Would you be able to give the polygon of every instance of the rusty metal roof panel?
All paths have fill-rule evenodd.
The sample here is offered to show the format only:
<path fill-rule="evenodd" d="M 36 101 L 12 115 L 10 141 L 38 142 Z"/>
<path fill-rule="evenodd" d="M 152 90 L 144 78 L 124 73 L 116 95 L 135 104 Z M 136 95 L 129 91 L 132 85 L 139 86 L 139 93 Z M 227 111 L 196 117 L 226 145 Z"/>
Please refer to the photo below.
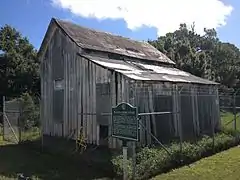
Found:
<path fill-rule="evenodd" d="M 95 50 L 99 51 L 115 53 L 118 54 L 141 59 L 148 60 L 156 61 L 169 64 L 175 64 L 174 62 L 147 42 L 142 42 L 129 39 L 121 36 L 110 34 L 111 33 L 102 32 L 87 28 L 77 25 L 73 23 L 57 19 L 54 19 L 57 23 L 65 32 L 72 40 L 76 42 L 76 44 L 82 48 Z"/>
<path fill-rule="evenodd" d="M 136 62 L 125 61 L 113 59 L 103 58 L 91 56 L 86 56 L 83 56 L 95 63 L 108 69 L 110 69 L 120 73 L 126 76 L 131 79 L 135 80 L 148 81 L 155 81 L 170 82 L 189 83 L 201 84 L 212 85 L 217 85 L 218 83 L 205 79 L 195 76 L 191 74 L 175 68 L 159 66 L 150 64 L 144 64 L 140 62 Z"/>

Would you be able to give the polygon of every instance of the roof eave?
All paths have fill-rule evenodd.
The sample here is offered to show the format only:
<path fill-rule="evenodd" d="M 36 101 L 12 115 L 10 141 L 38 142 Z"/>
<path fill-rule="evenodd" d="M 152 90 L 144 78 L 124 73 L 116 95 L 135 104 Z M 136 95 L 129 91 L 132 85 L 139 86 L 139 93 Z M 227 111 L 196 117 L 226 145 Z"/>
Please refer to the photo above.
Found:
<path fill-rule="evenodd" d="M 138 57 L 134 56 L 130 56 L 125 54 L 119 53 L 114 52 L 116 51 L 106 50 L 105 50 L 101 48 L 91 47 L 92 48 L 86 47 L 83 45 L 79 45 L 79 47 L 81 47 L 83 49 L 88 50 L 92 50 L 100 52 L 109 53 L 113 53 L 115 54 L 124 56 L 130 58 L 135 58 L 141 60 L 146 60 L 158 63 L 166 64 L 171 65 L 175 65 L 176 63 L 172 61 L 171 63 L 169 62 L 160 61 L 160 60 L 153 58 L 147 58 L 136 56 Z M 78 42 L 77 44 L 79 44 Z"/>

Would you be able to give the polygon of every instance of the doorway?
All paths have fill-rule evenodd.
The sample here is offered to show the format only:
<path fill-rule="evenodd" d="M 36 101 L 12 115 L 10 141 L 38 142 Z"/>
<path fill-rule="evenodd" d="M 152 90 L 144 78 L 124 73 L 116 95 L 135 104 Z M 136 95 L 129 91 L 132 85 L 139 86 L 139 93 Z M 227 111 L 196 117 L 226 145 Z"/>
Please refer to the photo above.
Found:
<path fill-rule="evenodd" d="M 100 125 L 99 140 L 100 141 L 99 144 L 103 146 L 108 146 L 108 126 L 106 125 Z"/>

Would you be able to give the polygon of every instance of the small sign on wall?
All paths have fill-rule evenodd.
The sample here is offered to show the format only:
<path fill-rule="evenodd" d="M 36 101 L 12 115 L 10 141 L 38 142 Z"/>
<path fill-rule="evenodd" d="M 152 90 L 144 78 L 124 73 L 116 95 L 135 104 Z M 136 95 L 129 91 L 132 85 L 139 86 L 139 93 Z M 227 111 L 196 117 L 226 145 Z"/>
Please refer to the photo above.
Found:
<path fill-rule="evenodd" d="M 57 79 L 59 80 L 54 80 L 54 90 L 60 90 L 64 89 L 64 80 L 62 79 Z"/>

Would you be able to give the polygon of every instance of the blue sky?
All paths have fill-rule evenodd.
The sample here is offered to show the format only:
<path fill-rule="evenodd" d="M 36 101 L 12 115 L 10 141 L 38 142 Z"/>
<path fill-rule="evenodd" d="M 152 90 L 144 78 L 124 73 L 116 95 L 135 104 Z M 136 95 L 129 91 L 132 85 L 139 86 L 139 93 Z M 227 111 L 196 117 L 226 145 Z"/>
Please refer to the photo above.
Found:
<path fill-rule="evenodd" d="M 0 26 L 8 24 L 14 27 L 18 30 L 25 36 L 27 36 L 32 44 L 38 49 L 40 46 L 51 18 L 54 17 L 73 21 L 84 26 L 96 29 L 110 32 L 138 40 L 156 39 L 158 35 L 163 35 L 167 32 L 176 30 L 180 21 L 195 22 L 198 31 L 200 34 L 203 27 L 213 27 L 217 28 L 218 35 L 221 40 L 233 43 L 239 47 L 240 47 L 240 40 L 239 35 L 240 25 L 239 21 L 240 17 L 240 0 L 228 0 L 223 1 L 213 0 L 204 0 L 200 1 L 206 4 L 197 4 L 199 1 L 192 0 L 191 2 L 195 1 L 196 5 L 192 3 L 191 5 L 187 6 L 184 3 L 190 4 L 188 0 L 182 0 L 183 4 L 179 4 L 180 0 L 171 0 L 165 1 L 161 0 L 157 1 L 151 0 L 143 0 L 137 8 L 134 4 L 128 3 L 132 0 L 118 2 L 113 0 L 109 3 L 105 0 L 99 0 L 97 4 L 94 0 L 79 0 L 77 4 L 75 0 L 0 0 Z M 176 8 L 172 8 L 170 2 L 176 2 Z M 149 5 L 148 1 L 152 1 L 151 6 Z M 106 8 L 105 4 L 111 4 Z M 224 25 L 218 25 L 220 21 Z M 169 6 L 171 9 L 166 11 Z M 161 8 L 156 9 L 157 6 Z M 85 3 L 91 1 L 91 3 Z M 115 4 L 111 2 L 116 2 Z"/>

